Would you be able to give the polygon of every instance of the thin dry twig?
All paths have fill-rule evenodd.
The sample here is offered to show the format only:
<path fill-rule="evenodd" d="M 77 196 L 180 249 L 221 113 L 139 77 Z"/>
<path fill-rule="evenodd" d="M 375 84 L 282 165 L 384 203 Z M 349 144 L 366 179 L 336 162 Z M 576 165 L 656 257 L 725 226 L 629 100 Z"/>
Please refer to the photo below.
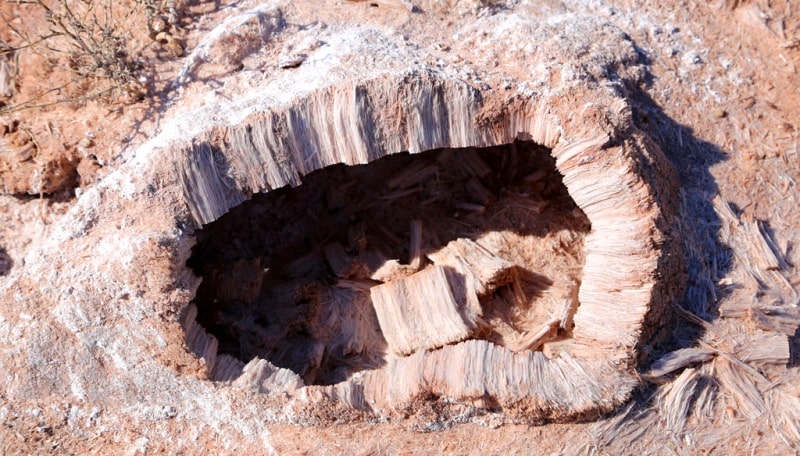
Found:
<path fill-rule="evenodd" d="M 0 22 L 18 38 L 18 43 L 2 50 L 3 54 L 24 51 L 42 55 L 47 58 L 65 55 L 68 67 L 76 75 L 67 81 L 20 102 L 9 105 L 0 110 L 0 114 L 45 107 L 62 103 L 87 101 L 115 94 L 131 96 L 138 100 L 145 94 L 151 76 L 135 50 L 131 48 L 131 29 L 144 26 L 132 20 L 136 13 L 144 10 L 148 23 L 163 7 L 158 7 L 155 0 L 137 0 L 135 7 L 123 12 L 115 11 L 113 0 L 84 0 L 80 2 L 29 0 L 6 3 L 24 4 L 29 10 L 24 17 L 30 17 L 37 12 L 43 15 L 50 26 L 47 30 L 38 31 L 35 37 L 24 28 L 14 24 L 4 14 L 0 13 Z M 85 81 L 90 81 L 88 89 L 84 95 L 52 98 L 42 103 L 37 101 L 49 99 L 52 94 L 77 85 Z"/>

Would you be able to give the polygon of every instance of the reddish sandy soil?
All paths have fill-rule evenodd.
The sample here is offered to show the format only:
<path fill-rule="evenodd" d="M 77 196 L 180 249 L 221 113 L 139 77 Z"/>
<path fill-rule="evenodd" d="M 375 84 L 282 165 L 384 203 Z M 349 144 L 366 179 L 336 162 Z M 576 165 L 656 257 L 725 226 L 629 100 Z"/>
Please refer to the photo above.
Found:
<path fill-rule="evenodd" d="M 644 365 L 667 350 L 696 345 L 734 354 L 766 329 L 749 308 L 779 310 L 786 319 L 798 318 L 800 216 L 797 183 L 800 178 L 800 75 L 800 5 L 787 0 L 693 2 L 661 1 L 542 1 L 552 11 L 599 15 L 629 33 L 648 60 L 649 79 L 632 95 L 637 123 L 657 141 L 681 177 L 683 210 L 690 281 L 684 308 L 703 322 L 679 317 L 668 341 L 643 354 Z M 78 194 L 128 159 L 133 147 L 155 132 L 181 58 L 174 41 L 151 39 L 146 29 L 147 13 L 141 9 L 126 19 L 131 23 L 128 47 L 142 63 L 143 84 L 85 98 L 108 87 L 108 82 L 85 77 L 59 91 L 41 94 L 74 78 L 65 55 L 38 48 L 18 51 L 11 59 L 17 67 L 11 96 L 0 95 L 0 279 L 24 263 L 25 251 L 48 235 L 48 226 L 71 206 Z M 400 424 L 353 424 L 313 428 L 278 425 L 268 429 L 272 446 L 280 454 L 799 454 L 800 430 L 772 416 L 747 417 L 747 404 L 715 377 L 718 367 L 708 364 L 695 367 L 717 387 L 714 402 L 701 414 L 692 414 L 680 432 L 670 422 L 675 407 L 667 399 L 670 386 L 644 382 L 630 406 L 615 414 L 586 423 L 545 425 L 540 427 L 461 424 L 436 432 L 417 432 Z M 120 429 L 89 442 L 69 432 L 66 421 L 41 415 L 46 404 L 9 404 L 0 389 L 0 448 L 4 454 L 59 453 L 173 453 L 169 447 L 138 442 L 135 429 Z M 796 407 L 784 415 L 789 422 L 800 417 L 800 337 L 790 332 L 791 352 L 789 362 L 752 364 L 756 374 L 767 381 L 760 392 L 779 391 L 765 406 Z M 215 19 L 222 2 L 182 2 L 177 23 L 170 29 L 179 46 L 190 48 Z M 0 10 L 8 22 L 0 24 L 0 40 L 17 47 L 24 44 L 8 24 L 35 37 L 49 26 L 34 5 L 4 1 Z M 784 262 L 765 279 L 753 276 L 748 265 L 757 261 L 758 237 L 738 236 L 729 229 L 734 224 L 762 227 Z M 376 4 L 328 1 L 319 15 L 346 15 L 404 25 L 389 1 Z M 223 435 L 205 435 L 196 443 L 213 453 Z M 434 36 L 435 18 L 447 17 L 448 9 L 419 12 L 430 17 Z M 249 445 L 246 453 L 268 453 L 267 448 Z"/>

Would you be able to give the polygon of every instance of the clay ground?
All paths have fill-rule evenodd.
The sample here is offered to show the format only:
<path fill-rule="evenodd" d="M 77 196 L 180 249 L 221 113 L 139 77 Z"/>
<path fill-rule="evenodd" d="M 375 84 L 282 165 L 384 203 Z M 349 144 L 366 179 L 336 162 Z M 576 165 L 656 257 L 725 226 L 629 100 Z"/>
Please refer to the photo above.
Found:
<path fill-rule="evenodd" d="M 548 1 L 536 6 L 560 15 L 568 12 L 597 15 L 628 32 L 648 62 L 649 78 L 630 98 L 640 127 L 650 134 L 678 170 L 682 186 L 682 227 L 689 280 L 687 295 L 665 342 L 645 348 L 641 373 L 647 373 L 649 363 L 671 350 L 693 347 L 709 350 L 714 360 L 694 364 L 691 369 L 651 380 L 645 376 L 632 402 L 615 413 L 584 423 L 493 427 L 467 423 L 428 433 L 416 432 L 398 424 L 350 424 L 307 429 L 285 425 L 268 428 L 270 446 L 280 454 L 798 454 L 800 449 L 800 337 L 797 332 L 800 252 L 800 215 L 797 182 L 800 178 L 800 75 L 800 5 L 790 0 L 692 2 L 686 1 Z M 132 28 L 131 45 L 145 63 L 150 80 L 142 87 L 87 99 L 94 86 L 74 86 L 41 97 L 42 108 L 18 105 L 73 77 L 67 66 L 41 55 L 18 54 L 17 75 L 11 96 L 0 95 L 0 199 L 0 279 L 24 264 L 25 251 L 48 235 L 48 226 L 70 207 L 78 193 L 125 161 L 157 125 L 174 75 L 181 63 L 173 41 L 152 39 L 145 30 Z M 9 404 L 0 390 L 0 450 L 5 454 L 44 453 L 173 453 L 167 437 L 161 442 L 143 442 L 133 429 L 111 430 L 90 440 L 70 432 L 66 409 L 59 418 L 47 403 Z M 182 46 L 191 47 L 223 8 L 225 2 L 188 2 L 172 32 Z M 321 6 L 319 15 L 347 15 L 404 26 L 404 17 L 392 2 L 328 2 Z M 30 5 L 4 2 L 0 9 L 14 27 L 34 33 L 44 27 L 44 18 L 30 15 Z M 416 12 L 415 27 L 429 23 L 428 34 L 436 35 L 436 21 L 450 14 L 445 1 L 439 10 Z M 789 338 L 789 359 L 770 352 L 769 337 Z M 204 435 L 195 444 L 212 452 L 225 435 Z M 265 446 L 242 442 L 245 453 L 267 453 Z M 0 39 L 14 44 L 14 32 L 0 23 Z M 13 158 L 4 143 L 26 152 Z M 143 9 L 130 19 L 146 20 Z M 737 365 L 744 374 L 731 374 Z"/>

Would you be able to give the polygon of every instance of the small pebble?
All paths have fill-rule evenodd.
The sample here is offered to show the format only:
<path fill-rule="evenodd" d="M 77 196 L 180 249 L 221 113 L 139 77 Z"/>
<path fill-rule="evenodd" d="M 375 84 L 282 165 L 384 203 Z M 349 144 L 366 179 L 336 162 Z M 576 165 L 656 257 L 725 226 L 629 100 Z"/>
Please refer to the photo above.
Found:
<path fill-rule="evenodd" d="M 165 32 L 167 28 L 167 25 L 163 18 L 159 17 L 155 17 L 150 23 L 150 26 L 153 32 L 157 34 L 161 32 Z"/>
<path fill-rule="evenodd" d="M 682 60 L 685 65 L 689 66 L 702 64 L 703 62 L 702 58 L 694 51 L 690 51 L 685 53 Z"/>

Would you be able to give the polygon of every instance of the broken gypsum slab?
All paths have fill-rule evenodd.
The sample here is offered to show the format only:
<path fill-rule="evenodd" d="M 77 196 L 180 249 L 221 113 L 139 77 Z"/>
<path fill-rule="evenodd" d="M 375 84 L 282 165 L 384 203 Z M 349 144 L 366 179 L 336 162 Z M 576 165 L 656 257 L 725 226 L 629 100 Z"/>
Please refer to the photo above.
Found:
<path fill-rule="evenodd" d="M 763 365 L 768 364 L 785 365 L 789 362 L 791 355 L 789 338 L 786 334 L 758 331 L 753 333 L 741 334 L 736 335 L 737 344 L 740 348 L 734 351 L 735 356 L 744 362 L 753 365 Z"/>
<path fill-rule="evenodd" d="M 699 384 L 700 376 L 696 369 L 690 368 L 683 371 L 672 383 L 661 389 L 658 399 L 658 406 L 665 419 L 666 428 L 669 432 L 677 434 L 681 433 L 685 425 L 693 403 L 692 398 L 698 394 L 697 388 Z"/>
<path fill-rule="evenodd" d="M 763 312 L 757 308 L 753 307 L 749 307 L 746 311 L 746 321 L 752 326 L 761 330 L 781 333 L 790 336 L 794 335 L 800 325 L 800 318 L 784 311 L 771 311 Z"/>
<path fill-rule="evenodd" d="M 508 348 L 516 352 L 527 350 L 537 350 L 540 346 L 554 337 L 557 333 L 561 320 L 557 318 L 551 318 L 543 324 L 535 331 L 527 332 L 514 340 L 508 342 Z"/>
<path fill-rule="evenodd" d="M 450 242 L 443 248 L 426 256 L 437 266 L 445 266 L 450 267 L 469 278 L 473 283 L 476 294 L 482 296 L 492 292 L 499 287 L 510 283 L 513 279 L 513 272 L 515 265 L 495 255 L 476 242 L 465 238 L 460 238 Z"/>
<path fill-rule="evenodd" d="M 718 381 L 724 392 L 734 399 L 738 405 L 738 410 L 748 419 L 753 420 L 764 414 L 766 410 L 766 405 L 761 392 L 755 382 L 740 367 L 724 356 L 719 356 L 714 359 L 714 372 Z"/>
<path fill-rule="evenodd" d="M 464 276 L 449 268 L 434 266 L 405 278 L 392 281 L 371 288 L 370 292 L 381 330 L 391 350 L 398 355 L 408 355 L 420 350 L 433 349 L 468 338 L 476 328 L 477 309 L 470 308 L 469 303 L 477 300 L 472 289 L 460 283 L 466 280 Z"/>
<path fill-rule="evenodd" d="M 606 409 L 628 395 L 636 383 L 635 379 L 624 375 L 607 363 L 597 362 L 580 362 L 565 352 L 551 360 L 539 351 L 527 351 L 516 353 L 487 341 L 472 339 L 431 351 L 419 351 L 410 356 L 388 359 L 385 368 L 366 372 L 361 380 L 365 398 L 376 412 L 383 413 L 390 409 L 402 410 L 429 394 L 451 398 L 491 398 L 508 410 L 516 410 L 522 420 L 533 423 L 544 418 L 558 421 L 601 408 Z M 613 383 L 614 388 L 606 388 L 597 380 L 598 376 Z M 542 404 L 559 404 L 559 407 L 542 407 Z"/>
<path fill-rule="evenodd" d="M 255 357 L 246 365 L 245 365 L 240 376 L 232 382 L 232 386 L 247 388 L 252 388 L 260 393 L 269 394 L 280 392 L 293 392 L 304 386 L 303 380 L 295 373 L 288 369 L 282 368 L 278 368 L 268 361 Z"/>
<path fill-rule="evenodd" d="M 228 354 L 220 354 L 218 357 L 213 371 L 209 377 L 211 381 L 216 381 L 230 384 L 242 375 L 245 364 L 241 361 Z"/>
<path fill-rule="evenodd" d="M 751 257 L 759 268 L 763 270 L 786 270 L 788 266 L 779 247 L 769 234 L 766 224 L 762 221 L 758 220 L 753 221 L 745 220 L 740 225 L 742 230 L 752 242 L 748 244 L 754 248 L 750 250 Z"/>
<path fill-rule="evenodd" d="M 645 377 L 656 380 L 664 377 L 689 365 L 708 362 L 714 358 L 715 352 L 711 350 L 702 348 L 684 348 L 666 354 L 652 363 L 651 367 Z"/>

